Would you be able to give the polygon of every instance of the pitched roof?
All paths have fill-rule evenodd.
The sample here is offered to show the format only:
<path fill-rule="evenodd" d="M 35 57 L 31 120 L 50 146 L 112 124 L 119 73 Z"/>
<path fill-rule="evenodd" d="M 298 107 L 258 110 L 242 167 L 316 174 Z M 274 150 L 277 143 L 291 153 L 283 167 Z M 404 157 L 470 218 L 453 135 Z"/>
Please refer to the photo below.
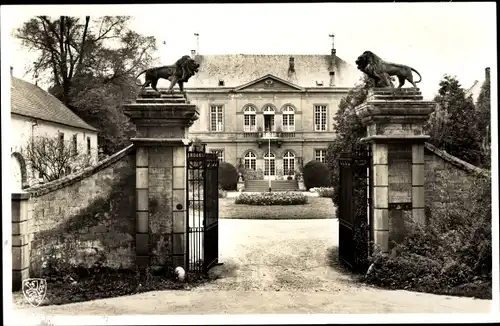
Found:
<path fill-rule="evenodd" d="M 224 80 L 224 87 L 237 87 L 245 84 L 269 74 L 283 79 L 301 87 L 317 87 L 316 81 L 321 82 L 328 87 L 330 78 L 329 72 L 330 62 L 330 55 L 290 55 L 238 54 L 231 54 L 227 55 L 197 55 L 196 60 L 200 65 L 198 73 L 190 79 L 185 88 L 219 87 L 219 80 Z M 361 73 L 353 65 L 349 64 L 336 56 L 335 69 L 335 87 L 353 87 L 355 82 L 361 77 Z M 290 56 L 294 58 L 295 73 L 290 76 L 288 72 Z"/>
<path fill-rule="evenodd" d="M 12 76 L 11 77 L 11 113 L 17 114 L 38 119 L 49 121 L 70 126 L 95 131 L 99 131 L 85 122 L 55 97 L 46 91 L 37 86 Z"/>
<path fill-rule="evenodd" d="M 480 82 L 476 80 L 472 86 L 466 91 L 466 96 L 472 95 L 472 97 L 475 104 L 477 100 L 481 91 L 482 86 L 484 83 L 484 81 Z"/>

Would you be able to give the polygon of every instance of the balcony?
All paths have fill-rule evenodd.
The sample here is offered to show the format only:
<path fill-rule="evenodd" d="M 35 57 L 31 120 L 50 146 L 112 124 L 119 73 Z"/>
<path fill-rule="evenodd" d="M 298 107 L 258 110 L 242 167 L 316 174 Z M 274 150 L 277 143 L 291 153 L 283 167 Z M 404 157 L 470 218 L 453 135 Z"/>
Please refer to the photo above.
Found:
<path fill-rule="evenodd" d="M 283 132 L 281 131 L 259 131 L 261 132 L 257 132 L 257 141 L 259 148 L 260 148 L 262 144 L 269 143 L 267 142 L 276 143 L 280 148 L 283 141 Z"/>

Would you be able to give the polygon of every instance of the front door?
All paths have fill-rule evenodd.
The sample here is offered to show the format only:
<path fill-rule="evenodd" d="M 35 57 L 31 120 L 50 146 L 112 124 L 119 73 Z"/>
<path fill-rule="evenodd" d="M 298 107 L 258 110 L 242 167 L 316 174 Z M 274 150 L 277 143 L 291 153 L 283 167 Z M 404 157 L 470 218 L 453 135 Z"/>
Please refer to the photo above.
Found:
<path fill-rule="evenodd" d="M 264 180 L 275 180 L 276 178 L 276 171 L 275 158 L 274 154 L 270 153 L 271 154 L 267 153 L 264 157 Z"/>

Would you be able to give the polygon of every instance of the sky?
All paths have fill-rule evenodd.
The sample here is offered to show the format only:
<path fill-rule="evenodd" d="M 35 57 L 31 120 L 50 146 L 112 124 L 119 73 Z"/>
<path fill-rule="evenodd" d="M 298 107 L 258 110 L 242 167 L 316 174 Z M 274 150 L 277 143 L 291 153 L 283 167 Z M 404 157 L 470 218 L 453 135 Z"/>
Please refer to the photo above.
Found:
<path fill-rule="evenodd" d="M 131 28 L 145 35 L 156 36 L 161 64 L 173 64 L 179 57 L 198 47 L 194 33 L 199 33 L 199 54 L 329 54 L 332 44 L 329 34 L 335 34 L 335 47 L 340 58 L 354 65 L 357 57 L 366 50 L 371 50 L 387 61 L 409 65 L 419 71 L 424 80 L 418 85 L 427 99 L 437 92 L 440 79 L 446 74 L 457 76 L 463 87 L 468 88 L 477 80 L 483 80 L 485 67 L 491 67 L 496 71 L 496 3 L 465 3 L 442 2 L 436 3 L 323 3 L 231 4 L 187 4 L 121 5 L 2 6 L 1 28 L 11 31 L 33 16 L 43 14 L 51 16 L 68 15 L 85 17 L 86 13 L 96 18 L 103 15 L 132 15 Z M 32 76 L 25 74 L 25 66 L 33 61 L 36 55 L 23 49 L 18 41 L 9 35 L 6 42 L 2 41 L 2 49 L 7 51 L 8 62 L 14 69 L 14 76 L 33 82 Z"/>

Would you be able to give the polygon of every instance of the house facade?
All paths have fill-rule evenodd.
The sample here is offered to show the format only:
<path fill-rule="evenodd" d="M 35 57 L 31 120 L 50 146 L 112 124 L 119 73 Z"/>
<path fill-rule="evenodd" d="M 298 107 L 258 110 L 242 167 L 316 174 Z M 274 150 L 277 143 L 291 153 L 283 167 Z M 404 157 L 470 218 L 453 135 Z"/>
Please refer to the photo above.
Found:
<path fill-rule="evenodd" d="M 98 130 L 86 123 L 55 97 L 37 86 L 17 78 L 11 76 L 11 133 L 9 137 L 11 145 L 11 186 L 14 191 L 45 181 L 40 173 L 30 167 L 27 147 L 39 138 L 54 139 L 66 146 L 71 146 L 71 153 L 76 157 L 80 154 L 86 158 L 86 164 L 96 164 L 98 155 Z"/>
<path fill-rule="evenodd" d="M 200 67 L 198 74 L 187 82 L 187 94 L 190 101 L 199 107 L 200 117 L 189 130 L 191 138 L 198 138 L 207 145 L 207 150 L 218 154 L 220 160 L 260 172 L 260 178 L 275 180 L 291 175 L 301 166 L 312 160 L 324 161 L 328 145 L 335 136 L 333 129 L 333 119 L 341 100 L 359 79 L 361 75 L 357 69 L 336 56 L 336 52 L 334 48 L 329 55 L 195 55 Z"/>

